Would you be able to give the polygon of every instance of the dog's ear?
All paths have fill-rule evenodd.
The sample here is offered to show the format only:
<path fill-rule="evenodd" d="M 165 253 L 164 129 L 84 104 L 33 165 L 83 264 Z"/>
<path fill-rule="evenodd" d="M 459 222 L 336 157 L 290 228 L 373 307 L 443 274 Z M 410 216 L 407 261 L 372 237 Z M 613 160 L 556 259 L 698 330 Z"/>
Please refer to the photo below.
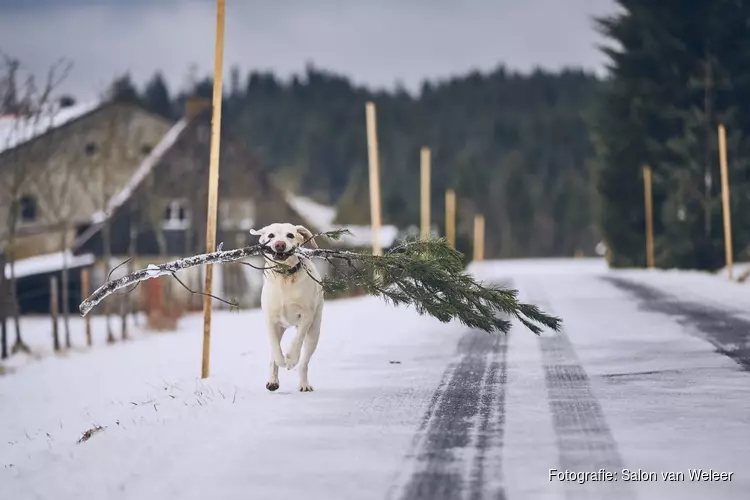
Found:
<path fill-rule="evenodd" d="M 249 232 L 250 234 L 258 236 L 262 236 L 263 235 L 267 232 L 268 226 L 266 226 L 258 230 L 254 229 L 250 229 Z"/>
<path fill-rule="evenodd" d="M 303 242 L 308 241 L 313 248 L 319 248 L 315 240 L 311 231 L 305 227 L 301 225 L 297 225 L 296 228 L 297 232 L 301 237 Z"/>

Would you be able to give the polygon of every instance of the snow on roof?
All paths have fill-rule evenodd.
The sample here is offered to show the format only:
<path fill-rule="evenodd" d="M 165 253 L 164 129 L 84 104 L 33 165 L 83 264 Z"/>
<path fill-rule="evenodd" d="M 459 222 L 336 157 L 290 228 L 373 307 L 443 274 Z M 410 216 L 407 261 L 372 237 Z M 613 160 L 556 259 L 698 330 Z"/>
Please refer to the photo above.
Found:
<path fill-rule="evenodd" d="M 161 159 L 165 153 L 171 149 L 187 125 L 188 120 L 183 118 L 172 127 L 141 163 L 125 186 L 108 201 L 106 212 L 99 211 L 93 214 L 92 219 L 92 224 L 98 224 L 102 222 L 131 197 L 134 191 L 152 170 Z"/>
<path fill-rule="evenodd" d="M 314 201 L 309 198 L 301 196 L 297 196 L 286 191 L 285 198 L 295 211 L 304 216 L 306 220 L 310 222 L 313 226 L 322 230 L 327 230 L 332 226 L 337 214 L 336 208 L 321 204 Z"/>
<path fill-rule="evenodd" d="M 371 246 L 373 241 L 371 226 L 363 225 L 339 225 L 334 223 L 337 213 L 336 208 L 321 204 L 303 196 L 298 196 L 286 191 L 285 195 L 288 203 L 301 215 L 318 229 L 322 231 L 329 231 L 341 229 L 347 229 L 353 234 L 344 236 L 341 241 L 351 246 Z M 396 226 L 386 225 L 380 227 L 379 238 L 381 247 L 385 248 L 389 247 L 396 241 L 399 231 Z"/>
<path fill-rule="evenodd" d="M 93 254 L 87 254 L 75 256 L 68 251 L 47 254 L 19 260 L 14 263 L 15 278 L 19 278 L 58 271 L 63 268 L 65 258 L 67 255 L 68 268 L 72 268 L 85 266 L 93 264 L 95 259 Z M 10 264 L 6 264 L 5 269 L 5 274 L 6 278 L 10 278 Z"/>
<path fill-rule="evenodd" d="M 61 108 L 56 104 L 50 110 L 29 118 L 20 117 L 13 115 L 0 116 L 0 153 L 26 142 L 44 133 L 61 126 L 97 108 L 103 103 L 99 99 Z"/>

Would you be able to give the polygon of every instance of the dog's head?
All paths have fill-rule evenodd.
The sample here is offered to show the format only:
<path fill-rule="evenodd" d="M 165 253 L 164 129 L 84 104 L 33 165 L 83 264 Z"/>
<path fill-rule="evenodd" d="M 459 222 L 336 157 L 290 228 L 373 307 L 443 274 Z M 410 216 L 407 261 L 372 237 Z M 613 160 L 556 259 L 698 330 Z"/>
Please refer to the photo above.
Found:
<path fill-rule="evenodd" d="M 280 261 L 285 261 L 292 254 L 293 250 L 307 242 L 314 248 L 318 248 L 317 244 L 310 230 L 303 226 L 286 223 L 273 223 L 258 230 L 250 229 L 251 234 L 260 236 L 259 242 L 268 248 L 272 254 L 273 260 Z"/>

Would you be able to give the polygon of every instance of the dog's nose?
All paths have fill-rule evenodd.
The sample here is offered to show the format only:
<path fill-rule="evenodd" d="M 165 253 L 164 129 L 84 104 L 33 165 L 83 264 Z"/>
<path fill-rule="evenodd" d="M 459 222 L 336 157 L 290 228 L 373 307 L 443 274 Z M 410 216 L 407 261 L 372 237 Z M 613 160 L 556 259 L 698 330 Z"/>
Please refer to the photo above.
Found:
<path fill-rule="evenodd" d="M 286 243 L 282 241 L 276 241 L 273 246 L 275 250 L 280 252 L 285 250 L 286 248 Z"/>

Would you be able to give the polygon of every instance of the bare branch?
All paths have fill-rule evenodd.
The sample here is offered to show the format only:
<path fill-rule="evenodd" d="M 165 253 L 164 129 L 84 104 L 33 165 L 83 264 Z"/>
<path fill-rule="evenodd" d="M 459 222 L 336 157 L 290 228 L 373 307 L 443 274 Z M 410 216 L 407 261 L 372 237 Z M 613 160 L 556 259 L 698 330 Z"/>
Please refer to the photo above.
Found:
<path fill-rule="evenodd" d="M 535 323 L 558 330 L 561 324 L 559 319 L 544 313 L 535 306 L 517 301 L 517 290 L 482 285 L 464 271 L 462 254 L 449 247 L 444 240 L 421 241 L 405 243 L 379 256 L 361 252 L 327 249 L 294 247 L 287 255 L 297 254 L 307 274 L 327 292 L 341 291 L 353 284 L 360 286 L 366 293 L 379 296 L 394 305 L 405 304 L 413 305 L 419 314 L 427 314 L 445 322 L 457 319 L 465 325 L 490 332 L 496 330 L 507 332 L 512 323 L 498 314 L 505 313 L 514 316 L 535 333 L 542 331 Z M 198 265 L 234 262 L 255 255 L 261 255 L 265 258 L 274 253 L 268 246 L 257 244 L 239 249 L 202 254 L 173 261 L 158 266 L 151 264 L 145 269 L 105 283 L 80 305 L 80 313 L 85 316 L 96 305 L 118 289 L 149 279 L 166 275 L 174 276 L 177 271 Z M 332 260 L 344 260 L 352 272 L 339 279 L 328 277 L 322 281 L 313 276 L 307 265 L 308 259 L 323 259 L 341 272 Z M 211 296 L 231 306 L 237 306 L 232 302 Z M 282 263 L 276 263 L 281 269 L 290 267 Z M 191 293 L 205 294 L 193 291 L 180 282 Z M 357 261 L 362 266 L 354 266 Z"/>

